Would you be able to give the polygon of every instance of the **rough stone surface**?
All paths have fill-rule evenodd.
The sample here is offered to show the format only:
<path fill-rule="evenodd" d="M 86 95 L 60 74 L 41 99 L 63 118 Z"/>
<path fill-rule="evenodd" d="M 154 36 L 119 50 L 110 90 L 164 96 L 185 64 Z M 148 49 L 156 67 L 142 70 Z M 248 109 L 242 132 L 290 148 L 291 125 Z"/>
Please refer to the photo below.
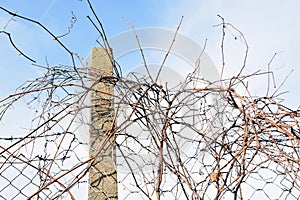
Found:
<path fill-rule="evenodd" d="M 113 122 L 114 115 L 113 106 L 113 95 L 114 89 L 113 85 L 107 81 L 102 77 L 108 77 L 112 76 L 112 65 L 109 58 L 112 52 L 106 49 L 100 48 L 93 48 L 90 63 L 90 68 L 93 75 L 91 83 L 93 89 L 91 92 L 91 116 L 90 139 L 90 146 L 89 155 L 92 157 L 99 153 L 96 157 L 89 171 L 89 200 L 108 200 L 117 199 L 117 174 L 115 162 L 115 138 L 113 137 L 107 139 L 114 125 Z M 101 149 L 104 142 L 108 140 L 106 145 Z"/>

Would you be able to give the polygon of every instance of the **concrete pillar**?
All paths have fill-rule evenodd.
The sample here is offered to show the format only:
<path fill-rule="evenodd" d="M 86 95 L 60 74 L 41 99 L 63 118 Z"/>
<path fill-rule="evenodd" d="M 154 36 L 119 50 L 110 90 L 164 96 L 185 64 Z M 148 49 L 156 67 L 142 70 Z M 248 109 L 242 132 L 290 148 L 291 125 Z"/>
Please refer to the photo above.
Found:
<path fill-rule="evenodd" d="M 111 50 L 100 48 L 93 48 L 90 60 L 90 69 L 93 74 L 91 83 L 92 85 L 97 81 L 98 81 L 93 88 L 97 91 L 91 91 L 91 116 L 90 139 L 90 144 L 89 155 L 93 157 L 107 137 L 110 131 L 114 127 L 113 120 L 114 116 L 113 103 L 114 86 L 108 81 L 99 81 L 99 77 L 112 76 L 113 72 L 111 61 L 109 59 L 112 54 Z M 95 159 L 95 160 L 89 171 L 89 200 L 113 200 L 117 199 L 117 176 L 115 156 L 116 152 L 115 145 L 115 139 L 113 136 L 105 146 L 105 147 Z"/>

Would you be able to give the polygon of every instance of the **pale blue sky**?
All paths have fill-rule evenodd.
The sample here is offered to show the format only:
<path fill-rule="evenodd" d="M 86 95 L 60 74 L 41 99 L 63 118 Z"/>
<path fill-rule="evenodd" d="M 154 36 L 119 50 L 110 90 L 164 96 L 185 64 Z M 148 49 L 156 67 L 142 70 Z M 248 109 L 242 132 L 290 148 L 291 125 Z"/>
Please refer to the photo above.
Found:
<path fill-rule="evenodd" d="M 157 27 L 175 30 L 181 17 L 184 16 L 180 32 L 198 43 L 202 46 L 207 38 L 206 51 L 219 71 L 221 70 L 221 54 L 220 45 L 222 33 L 220 27 L 212 27 L 222 21 L 216 15 L 220 15 L 244 33 L 249 45 L 249 56 L 245 72 L 249 73 L 259 70 L 267 70 L 267 65 L 275 52 L 280 52 L 273 62 L 271 68 L 274 72 L 278 86 L 293 68 L 293 73 L 282 88 L 281 91 L 289 90 L 291 92 L 283 96 L 286 100 L 286 105 L 295 109 L 299 106 L 298 95 L 299 91 L 300 59 L 299 55 L 300 49 L 300 1 L 296 0 L 206 0 L 161 0 L 143 1 L 133 0 L 129 1 L 115 0 L 108 1 L 100 0 L 91 0 L 97 13 L 105 28 L 108 38 L 130 29 L 128 25 L 121 17 L 128 19 L 136 28 Z M 70 49 L 83 57 L 87 58 L 98 37 L 97 33 L 85 16 L 92 15 L 88 8 L 87 3 L 83 0 L 7 0 L 1 1 L 0 5 L 14 12 L 40 21 L 54 33 L 58 35 L 66 33 L 72 16 L 71 11 L 75 14 L 78 20 L 70 34 L 62 40 Z M 11 33 L 15 44 L 29 56 L 37 61 L 37 64 L 45 65 L 47 60 L 50 66 L 59 64 L 72 65 L 69 55 L 44 32 L 36 26 L 15 17 L 16 21 L 10 23 L 5 30 Z M 40 71 L 27 60 L 19 55 L 11 46 L 5 34 L 0 34 L 0 99 L 14 92 L 15 88 L 26 81 L 40 75 Z M 233 76 L 240 69 L 243 59 L 244 47 L 239 40 L 234 40 L 235 32 L 228 31 L 225 52 L 226 60 L 225 77 Z M 13 134 L 15 130 L 31 122 L 29 118 L 17 113 L 22 113 L 22 108 L 13 114 L 9 114 L 6 122 L 0 121 L 9 127 L 8 131 L 1 129 L 1 133 Z M 260 79 L 251 79 L 250 85 L 253 90 L 253 94 L 265 94 L 267 81 L 265 76 Z M 5 26 L 10 18 L 6 13 L 0 10 L 0 31 Z M 18 116 L 18 122 L 16 127 L 16 118 Z"/>
<path fill-rule="evenodd" d="M 130 29 L 128 25 L 121 17 L 128 19 L 136 28 L 157 27 L 175 29 L 181 16 L 185 16 L 180 31 L 201 45 L 208 39 L 206 50 L 218 68 L 221 64 L 220 46 L 221 32 L 220 28 L 213 28 L 213 25 L 220 23 L 219 14 L 242 31 L 247 39 L 250 47 L 247 70 L 251 72 L 259 69 L 266 70 L 267 64 L 275 52 L 281 52 L 274 61 L 272 67 L 275 73 L 278 85 L 293 68 L 294 71 L 282 90 L 290 90 L 290 94 L 285 96 L 287 104 L 295 108 L 299 105 L 296 96 L 299 91 L 297 77 L 300 73 L 299 67 L 300 60 L 298 56 L 300 40 L 299 12 L 300 4 L 297 0 L 280 1 L 276 0 L 264 0 L 240 1 L 234 0 L 226 1 L 222 0 L 200 1 L 193 0 L 183 1 L 160 1 L 156 0 L 150 1 L 99 1 L 92 1 L 97 12 L 104 25 L 108 37 Z M 65 34 L 72 16 L 71 11 L 76 15 L 78 20 L 69 36 L 62 39 L 67 46 L 82 57 L 87 57 L 98 36 L 85 16 L 91 14 L 85 1 L 32 0 L 24 1 L 11 0 L 1 2 L 1 6 L 18 13 L 35 19 L 43 23 L 56 34 Z M 70 60 L 67 54 L 46 34 L 36 26 L 18 19 L 10 24 L 6 30 L 12 33 L 15 43 L 29 56 L 37 60 L 39 64 L 45 64 L 46 55 L 50 65 L 65 64 L 70 64 Z M 5 35 L 0 35 L 0 55 L 2 62 L 0 69 L 1 77 L 0 81 L 1 97 L 5 94 L 12 92 L 15 87 L 27 79 L 36 75 L 36 70 L 10 46 Z M 227 67 L 225 75 L 229 76 L 237 72 L 241 66 L 243 53 L 243 47 L 239 41 L 234 41 L 229 31 L 226 52 Z M 4 27 L 10 17 L 0 10 L 0 29 Z M 265 82 L 260 85 L 255 81 L 255 88 L 265 87 Z M 11 81 L 12 76 L 16 79 L 15 84 Z"/>

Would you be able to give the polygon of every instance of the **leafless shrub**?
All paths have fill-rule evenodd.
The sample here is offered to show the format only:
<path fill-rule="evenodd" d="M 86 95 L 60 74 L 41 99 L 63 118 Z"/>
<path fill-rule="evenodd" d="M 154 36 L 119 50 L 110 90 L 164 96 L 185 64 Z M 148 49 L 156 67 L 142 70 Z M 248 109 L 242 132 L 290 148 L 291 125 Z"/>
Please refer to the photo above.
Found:
<path fill-rule="evenodd" d="M 103 76 L 96 71 L 91 71 L 85 63 L 76 67 L 74 59 L 78 58 L 59 40 L 61 36 L 56 36 L 43 25 L 38 22 L 0 7 L 4 11 L 13 16 L 35 23 L 57 41 L 71 55 L 73 66 L 37 66 L 44 70 L 44 75 L 26 83 L 18 88 L 17 92 L 8 96 L 0 101 L 0 118 L 1 120 L 16 102 L 24 99 L 35 113 L 35 117 L 32 121 L 31 129 L 19 137 L 1 137 L 0 194 L 1 199 L 7 199 L 8 192 L 12 199 L 76 199 L 79 192 L 87 188 L 87 173 L 95 158 L 83 153 L 88 144 L 82 142 L 77 133 L 80 127 L 93 126 L 86 114 L 90 109 L 99 105 L 88 102 L 90 93 L 98 89 L 94 86 L 99 82 L 107 82 L 114 85 L 114 120 L 116 124 L 103 140 L 108 141 L 113 137 L 117 138 L 115 144 L 117 151 L 118 185 L 122 191 L 122 199 L 249 199 L 296 199 L 300 196 L 299 175 L 299 143 L 300 139 L 299 126 L 299 111 L 290 109 L 277 100 L 277 89 L 271 97 L 268 90 L 266 96 L 259 97 L 252 96 L 245 82 L 253 76 L 270 77 L 271 71 L 264 73 L 243 74 L 243 70 L 246 65 L 248 50 L 247 42 L 241 32 L 222 18 L 221 26 L 223 31 L 221 51 L 223 56 L 222 75 L 225 65 L 223 44 L 227 27 L 231 28 L 240 35 L 245 45 L 245 60 L 240 72 L 231 78 L 212 83 L 200 77 L 198 73 L 201 65 L 195 67 L 195 71 L 187 76 L 185 81 L 174 87 L 169 87 L 158 82 L 156 77 L 143 76 L 133 73 L 123 78 L 119 67 L 112 56 L 111 60 L 114 70 L 113 76 Z M 103 39 L 102 46 L 108 50 L 109 46 L 102 24 L 88 1 L 97 23 L 88 17 Z M 8 36 L 13 47 L 26 58 L 33 61 L 12 42 L 10 32 L 0 31 Z M 105 147 L 105 142 L 98 150 L 99 155 Z M 133 127 L 140 127 L 138 131 Z"/>

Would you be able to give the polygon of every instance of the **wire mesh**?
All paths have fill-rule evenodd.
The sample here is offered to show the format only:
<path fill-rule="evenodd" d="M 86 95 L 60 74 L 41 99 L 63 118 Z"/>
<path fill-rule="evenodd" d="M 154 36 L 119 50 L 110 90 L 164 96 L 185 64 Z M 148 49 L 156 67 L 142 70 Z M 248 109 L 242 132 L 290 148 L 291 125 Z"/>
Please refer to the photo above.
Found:
<path fill-rule="evenodd" d="M 83 66 L 77 67 L 74 62 L 75 56 L 59 39 L 54 37 L 71 55 L 74 66 L 38 66 L 45 71 L 44 75 L 21 86 L 16 92 L 0 101 L 0 119 L 2 120 L 17 102 L 24 101 L 33 116 L 30 127 L 22 130 L 20 136 L 1 136 L 0 141 L 0 199 L 86 199 L 89 191 L 88 174 L 93 162 L 103 162 L 96 156 L 89 156 L 88 151 L 90 146 L 87 137 L 90 128 L 95 128 L 90 119 L 89 110 L 101 107 L 98 102 L 89 102 L 91 92 L 102 92 L 96 87 L 97 83 L 108 83 L 114 86 L 115 93 L 110 104 L 114 104 L 114 113 L 113 120 L 116 124 L 110 128 L 96 151 L 98 156 L 105 151 L 106 145 L 114 136 L 116 149 L 115 162 L 117 169 L 117 178 L 118 194 L 118 199 L 273 199 L 299 199 L 300 194 L 299 179 L 299 143 L 300 139 L 299 110 L 293 110 L 282 105 L 276 93 L 260 97 L 252 96 L 245 82 L 251 77 L 269 74 L 257 73 L 242 75 L 243 67 L 237 76 L 212 83 L 200 77 L 201 65 L 196 65 L 195 70 L 177 85 L 172 87 L 160 82 L 149 74 L 144 77 L 134 73 L 124 77 L 113 57 L 109 54 L 114 70 L 114 75 L 104 75 L 96 71 L 92 71 L 78 58 Z M 109 47 L 99 19 L 100 26 L 100 32 L 103 37 L 105 47 Z M 239 31 L 223 20 L 222 27 L 227 26 Z M 41 25 L 36 21 L 23 17 L 27 21 Z M 11 16 L 21 17 L 6 10 Z M 111 174 L 100 174 L 100 178 Z M 111 185 L 105 185 L 101 187 L 111 187 Z M 240 32 L 240 39 L 244 36 Z"/>
<path fill-rule="evenodd" d="M 280 104 L 275 98 L 265 97 L 241 96 L 225 80 L 222 87 L 205 81 L 194 74 L 187 77 L 185 82 L 173 88 L 168 88 L 152 81 L 149 77 L 139 77 L 134 74 L 126 78 L 120 77 L 101 77 L 96 74 L 91 75 L 87 69 L 79 69 L 80 73 L 64 66 L 48 68 L 45 76 L 28 83 L 22 87 L 20 92 L 12 98 L 2 101 L 2 110 L 19 98 L 26 98 L 25 94 L 31 94 L 31 98 L 39 100 L 37 104 L 31 104 L 37 113 L 27 134 L 21 137 L 2 137 L 1 139 L 0 198 L 5 199 L 75 199 L 87 191 L 87 175 L 92 159 L 87 152 L 88 144 L 83 142 L 77 133 L 81 126 L 89 126 L 89 121 L 84 112 L 97 105 L 86 103 L 89 93 L 94 88 L 88 85 L 91 76 L 97 81 L 111 81 L 116 89 L 114 98 L 116 127 L 107 136 L 107 140 L 114 134 L 116 138 L 116 163 L 118 174 L 118 196 L 123 199 L 289 199 L 298 199 L 299 195 L 299 113 Z M 74 92 L 73 86 L 81 88 Z"/>

